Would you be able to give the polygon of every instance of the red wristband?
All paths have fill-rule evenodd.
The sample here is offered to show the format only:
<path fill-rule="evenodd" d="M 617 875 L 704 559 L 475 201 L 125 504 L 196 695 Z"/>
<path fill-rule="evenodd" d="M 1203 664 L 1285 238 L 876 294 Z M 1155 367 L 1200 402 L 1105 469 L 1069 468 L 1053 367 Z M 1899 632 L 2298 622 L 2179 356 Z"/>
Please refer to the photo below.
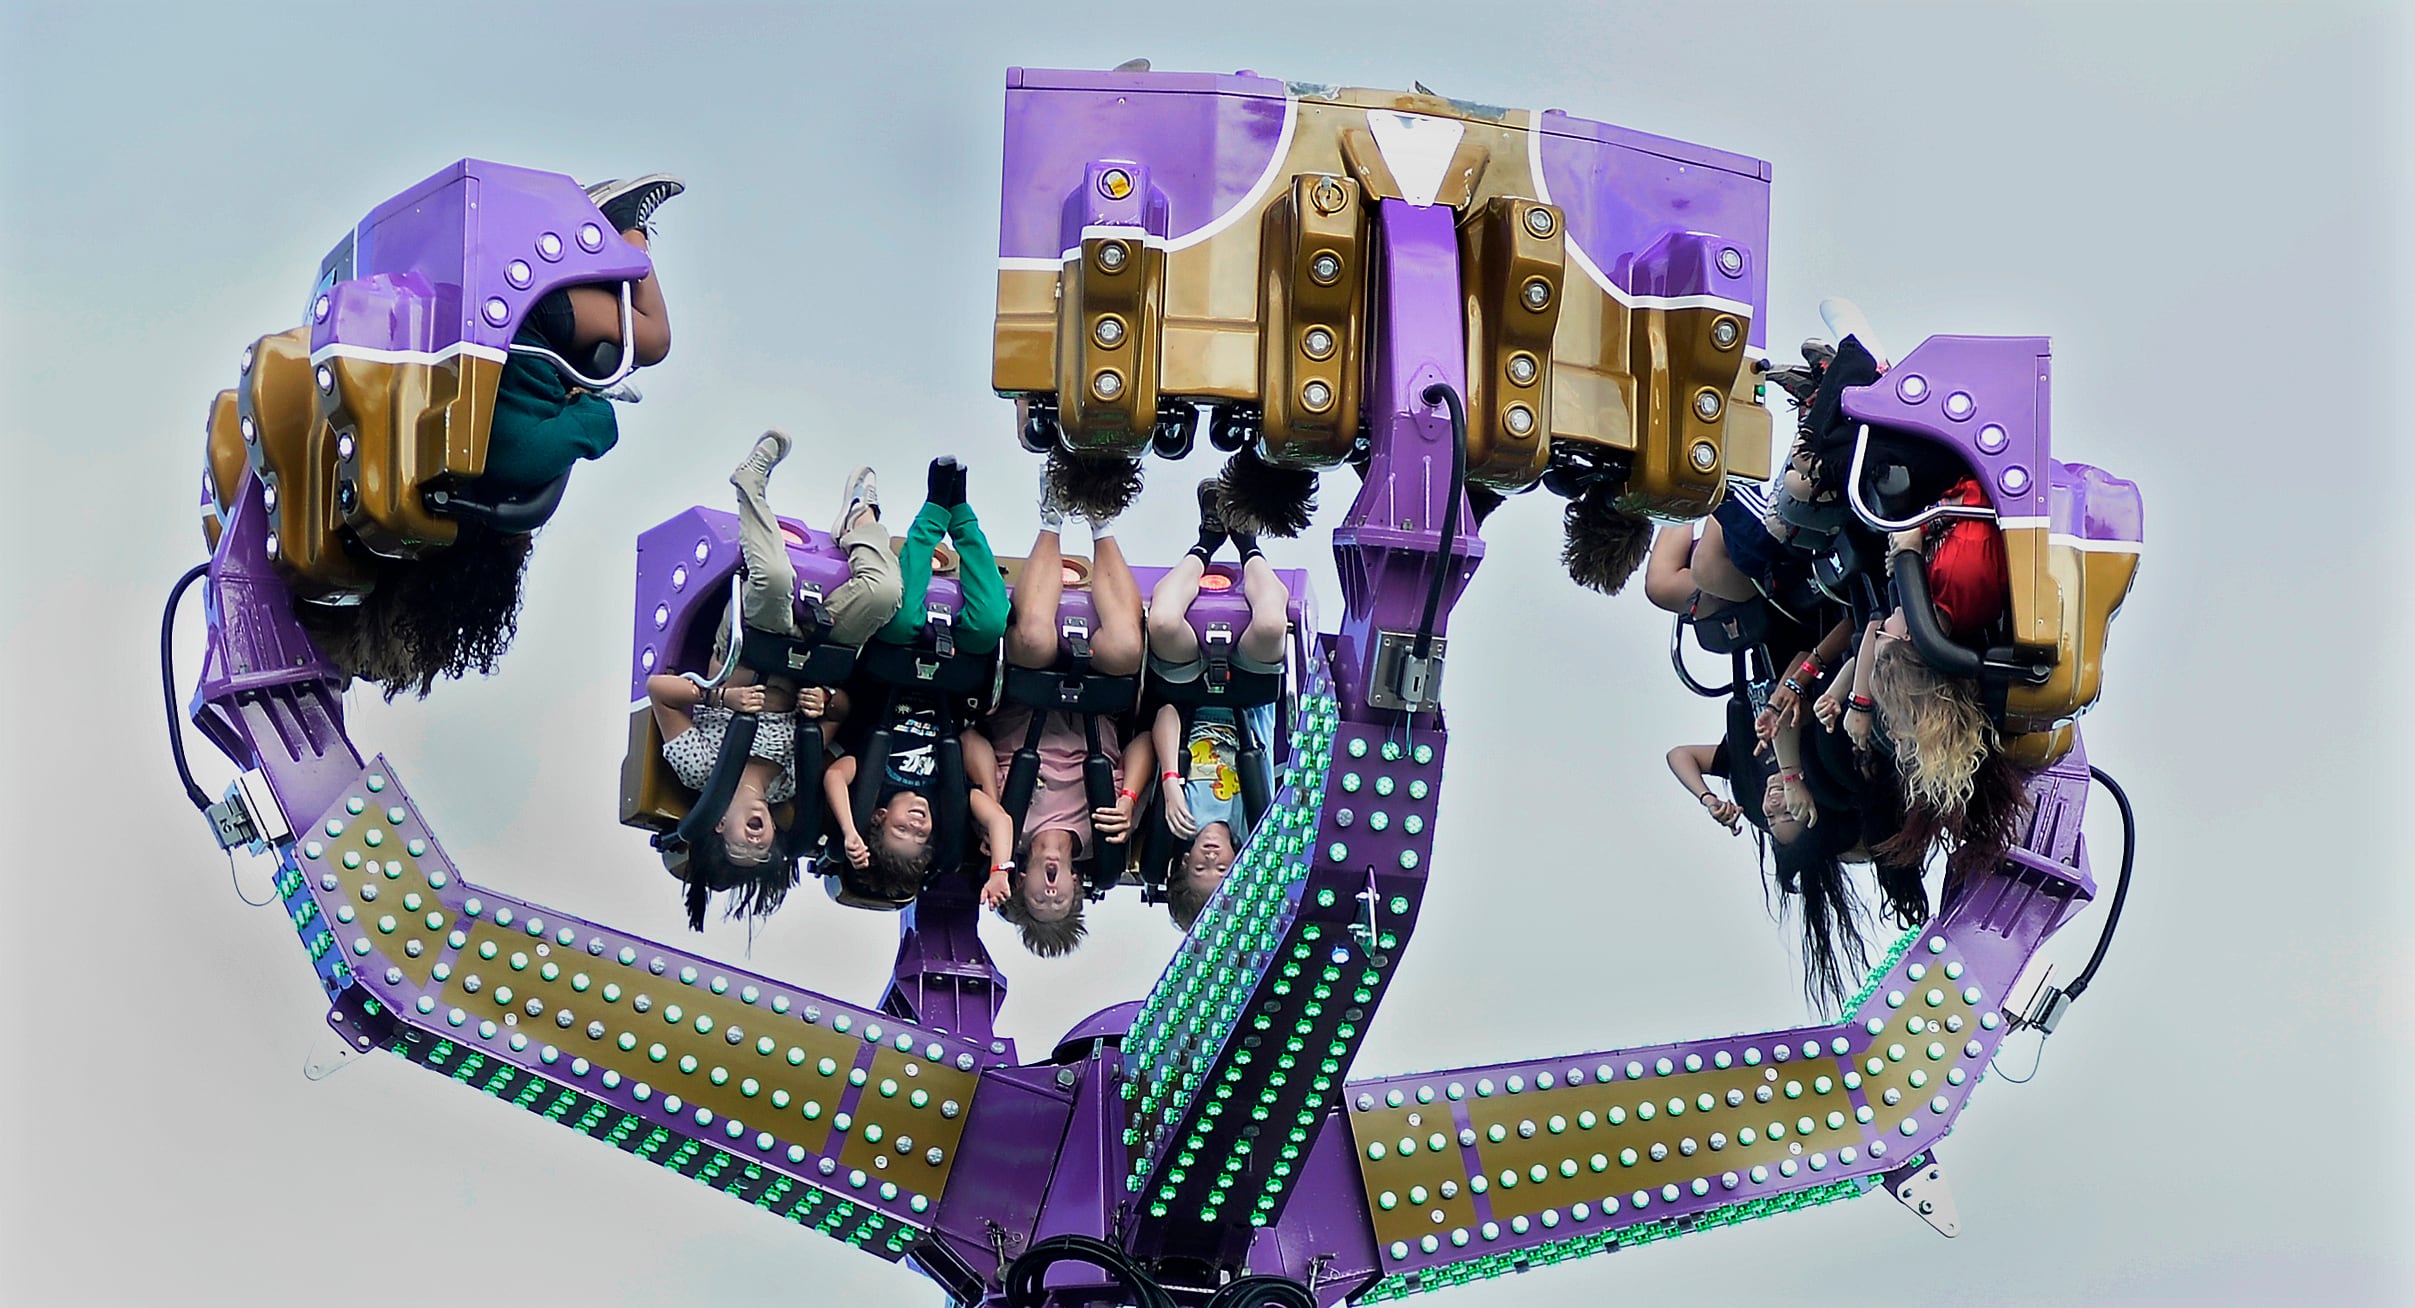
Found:
<path fill-rule="evenodd" d="M 1161 773 L 1161 780 L 1166 781 L 1174 781 L 1180 779 L 1180 773 L 1176 770 L 1167 770 Z"/>
<path fill-rule="evenodd" d="M 1118 791 L 1119 797 L 1126 799 L 1137 799 L 1137 792 L 1130 789 L 1123 789 Z"/>

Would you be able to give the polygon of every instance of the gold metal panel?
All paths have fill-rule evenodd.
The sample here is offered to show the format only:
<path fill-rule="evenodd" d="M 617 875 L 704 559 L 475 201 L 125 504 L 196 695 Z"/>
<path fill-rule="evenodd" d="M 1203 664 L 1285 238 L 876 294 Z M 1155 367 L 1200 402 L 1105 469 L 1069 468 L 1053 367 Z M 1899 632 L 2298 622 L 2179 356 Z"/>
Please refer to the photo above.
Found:
<path fill-rule="evenodd" d="M 340 896 L 330 928 L 341 938 L 365 937 L 375 942 L 387 965 L 397 968 L 411 985 L 425 986 L 432 980 L 433 968 L 445 948 L 449 911 L 439 897 L 446 881 L 430 875 L 415 851 L 428 848 L 420 839 L 393 840 L 412 818 L 403 806 L 371 806 L 368 801 L 378 796 L 354 791 L 347 805 L 360 804 L 358 820 L 347 821 L 339 834 L 326 838 L 323 853 L 305 868 L 310 877 L 337 876 Z"/>
<path fill-rule="evenodd" d="M 1435 1103 L 1352 1112 L 1350 1123 L 1379 1245 L 1473 1226 L 1477 1222 L 1472 1182 L 1458 1138 L 1461 1129 L 1448 1102 L 1437 1098 Z"/>
<path fill-rule="evenodd" d="M 1548 466 L 1552 343 L 1564 299 L 1564 219 L 1558 207 L 1499 195 L 1468 216 L 1458 228 L 1467 349 L 1467 473 L 1471 480 L 1505 491 L 1518 491 L 1538 480 Z M 1531 288 L 1542 287 L 1542 304 L 1529 302 Z"/>
<path fill-rule="evenodd" d="M 1055 388 L 1059 397 L 1059 419 L 1069 446 L 1082 451 L 1136 453 L 1145 448 L 1156 417 L 1162 288 L 1165 272 L 1164 253 L 1152 243 L 1119 237 L 1091 237 L 1082 242 L 1077 259 L 1068 261 L 1060 282 L 1067 290 L 1057 316 Z"/>
<path fill-rule="evenodd" d="M 1720 501 L 1726 472 L 1726 425 L 1745 360 L 1743 346 L 1750 324 L 1744 316 L 1709 307 L 1672 309 L 1645 306 L 1631 313 L 1629 372 L 1637 379 L 1634 458 L 1627 485 L 1627 503 L 1634 509 L 1667 518 L 1697 518 L 1707 513 Z"/>
<path fill-rule="evenodd" d="M 1526 133 L 1542 124 L 1531 110 L 1475 115 L 1437 96 L 1362 88 L 1345 88 L 1295 101 L 1292 141 L 1275 174 L 1295 181 L 1271 187 L 1254 212 L 1236 214 L 1215 236 L 1163 253 L 1157 386 L 1159 394 L 1260 403 L 1271 417 L 1288 390 L 1270 390 L 1266 359 L 1297 348 L 1288 326 L 1267 317 L 1266 270 L 1282 263 L 1269 240 L 1288 231 L 1274 211 L 1293 207 L 1299 177 L 1321 174 L 1355 184 L 1363 205 L 1401 193 L 1366 124 L 1369 109 L 1455 119 L 1464 133 L 1437 197 L 1463 214 L 1479 212 L 1496 200 L 1529 200 L 1539 195 Z M 1563 280 L 1549 358 L 1547 430 L 1550 438 L 1636 452 L 1654 428 L 1639 406 L 1660 400 L 1659 433 L 1678 437 L 1648 449 L 1638 508 L 1667 517 L 1698 517 L 1716 503 L 1722 477 L 1766 478 L 1774 421 L 1758 400 L 1740 348 L 1705 354 L 1666 334 L 1691 330 L 1660 318 L 1661 339 L 1639 345 L 1629 309 L 1586 275 Z M 1059 276 L 1054 270 L 1002 269 L 994 338 L 993 387 L 1009 395 L 1046 391 L 1058 386 Z M 1719 458 L 1709 477 L 1694 476 L 1685 459 L 1697 419 L 1667 411 L 1667 402 L 1687 403 L 1705 385 L 1722 395 L 1722 416 L 1706 433 Z M 1716 310 L 1679 310 L 1676 315 L 1708 324 Z M 1686 371 L 1682 378 L 1652 373 L 1653 363 Z"/>
<path fill-rule="evenodd" d="M 320 392 L 320 412 L 339 435 L 352 437 L 352 455 L 337 466 L 339 503 L 346 525 L 370 549 L 391 557 L 412 557 L 427 548 L 451 544 L 459 525 L 427 510 L 421 491 L 442 476 L 466 481 L 484 470 L 501 362 L 462 353 L 440 363 L 384 363 L 337 356 L 326 361 L 336 384 Z"/>
<path fill-rule="evenodd" d="M 1347 457 L 1356 438 L 1371 247 L 1366 213 L 1356 181 L 1330 174 L 1296 175 L 1284 196 L 1266 210 L 1260 317 L 1266 328 L 1260 340 L 1261 450 L 1273 462 L 1296 467 L 1331 467 Z"/>
<path fill-rule="evenodd" d="M 2008 530 L 2003 533 L 2013 566 L 2016 625 L 2025 602 L 2037 610 L 2053 607 L 2052 628 L 2059 633 L 2053 674 L 2040 686 L 2015 685 L 2007 694 L 2006 734 L 2043 731 L 2086 710 L 2101 693 L 2102 660 L 2111 622 L 2134 581 L 2139 554 L 2127 549 L 2088 549 L 2051 542 L 2045 528 Z M 2024 594 L 2020 583 L 2024 558 L 2042 560 L 2048 585 Z"/>
<path fill-rule="evenodd" d="M 219 515 L 231 506 L 249 467 L 249 454 L 240 433 L 240 408 L 236 390 L 229 388 L 218 393 L 212 403 L 206 429 L 205 467 L 215 508 Z M 205 540 L 209 549 L 214 552 L 219 538 L 219 525 L 216 514 L 205 511 L 203 517 Z"/>
<path fill-rule="evenodd" d="M 1899 1143 L 1899 1125 L 1909 1119 L 1925 1127 L 1938 1117 L 1932 1102 L 1954 1089 L 1949 1108 L 1985 1068 L 1984 1060 L 1971 1060 L 1967 1049 L 1982 1033 L 1978 1024 L 1983 1014 L 1997 1011 L 1999 1004 L 1976 1007 L 1965 1000 L 1964 982 L 1946 977 L 1943 969 L 1930 967 L 1919 981 L 1899 980 L 1887 993 L 1889 1007 L 1881 1033 L 1861 1037 L 1851 1067 L 1861 1078 L 1860 1094 L 1874 1113 L 1873 1134 Z M 1958 1072 L 1963 1079 L 1958 1087 L 1952 1079 Z"/>
<path fill-rule="evenodd" d="M 465 1011 L 469 1030 L 483 1019 L 552 1043 L 682 1101 L 682 1112 L 707 1111 L 716 1130 L 733 1120 L 816 1154 L 825 1151 L 864 1040 L 832 1029 L 829 1019 L 812 1023 L 666 976 L 656 977 L 479 918 L 468 923 L 468 938 L 436 1002 Z M 586 1035 L 592 1022 L 604 1024 L 601 1039 Z"/>
<path fill-rule="evenodd" d="M 1761 402 L 1759 374 L 1750 365 L 1740 368 L 1727 408 L 1723 446 L 1728 478 L 1765 484 L 1774 473 L 1774 444 L 1776 429 L 1771 411 Z"/>
<path fill-rule="evenodd" d="M 840 1165 L 898 1185 L 905 1190 L 936 1196 L 942 1192 L 953 1167 L 978 1076 L 940 1060 L 929 1060 L 887 1044 L 876 1053 L 854 1105 L 847 1138 L 840 1152 Z"/>
<path fill-rule="evenodd" d="M 371 582 L 366 571 L 346 554 L 338 530 L 335 499 L 335 438 L 317 413 L 307 328 L 297 328 L 257 340 L 251 351 L 252 365 L 237 388 L 238 424 L 249 423 L 249 458 L 271 499 L 272 556 L 298 592 L 306 597 L 367 590 Z"/>
<path fill-rule="evenodd" d="M 998 271 L 998 307 L 994 337 L 992 389 L 1010 396 L 1054 389 L 1059 273 L 1054 270 L 1011 268 Z"/>
<path fill-rule="evenodd" d="M 1867 1152 L 1873 1140 L 1894 1138 L 1907 1118 L 1919 1129 L 1937 1115 L 1936 1099 L 1950 1091 L 1948 1110 L 1979 1071 L 1970 1052 L 1983 1010 L 1941 967 L 1886 993 L 1881 1030 L 1853 1026 L 1849 1054 L 1776 1060 L 1782 1040 L 1739 1039 L 1724 1069 L 1710 1057 L 1695 1071 L 1603 1063 L 1583 1080 L 1546 1089 L 1523 1086 L 1522 1078 L 1474 1070 L 1433 1077 L 1424 1084 L 1389 1082 L 1402 1106 L 1353 1109 L 1350 1123 L 1378 1243 L 1416 1242 L 1475 1224 L 1473 1194 L 1485 1194 L 1492 1218 L 1504 1222 L 1582 1203 L 1623 1210 L 1637 1190 L 1665 1202 L 1667 1186 L 1690 1192 L 1695 1182 L 1764 1166 L 1777 1177 L 1811 1177 L 1831 1166 L 1852 1166 L 1840 1151 Z"/>
<path fill-rule="evenodd" d="M 2039 770 L 2058 762 L 2068 754 L 2076 741 L 2076 725 L 2066 722 L 2050 730 L 2038 731 L 2007 737 L 2002 746 L 2003 753 L 2015 766 L 2029 770 Z"/>
<path fill-rule="evenodd" d="M 631 711 L 628 748 L 621 769 L 619 821 L 624 825 L 655 831 L 668 831 L 686 816 L 692 801 L 662 755 L 663 740 L 650 704 L 642 704 Z"/>

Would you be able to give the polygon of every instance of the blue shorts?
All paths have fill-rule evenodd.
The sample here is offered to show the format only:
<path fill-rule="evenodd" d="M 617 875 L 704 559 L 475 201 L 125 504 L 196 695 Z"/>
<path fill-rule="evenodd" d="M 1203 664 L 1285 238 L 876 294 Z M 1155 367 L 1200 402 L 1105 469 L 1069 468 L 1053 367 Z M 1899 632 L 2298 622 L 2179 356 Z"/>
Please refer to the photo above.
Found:
<path fill-rule="evenodd" d="M 1769 532 L 1764 521 L 1765 504 L 1757 487 L 1748 489 L 1731 483 L 1728 494 L 1713 512 L 1712 517 L 1721 525 L 1727 554 L 1736 569 L 1764 589 L 1771 584 L 1783 547 Z"/>

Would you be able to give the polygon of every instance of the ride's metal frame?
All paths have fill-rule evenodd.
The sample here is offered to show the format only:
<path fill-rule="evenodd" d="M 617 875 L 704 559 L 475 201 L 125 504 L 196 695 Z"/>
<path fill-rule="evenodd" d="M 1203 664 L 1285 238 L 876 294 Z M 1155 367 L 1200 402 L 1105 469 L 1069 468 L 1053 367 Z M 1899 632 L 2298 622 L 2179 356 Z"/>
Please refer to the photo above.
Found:
<path fill-rule="evenodd" d="M 1413 938 L 1432 858 L 1448 739 L 1445 713 L 1375 708 L 1384 636 L 1414 631 L 1433 569 L 1446 573 L 1436 634 L 1483 556 L 1475 522 L 1450 489 L 1450 424 L 1428 390 L 1467 387 L 1459 247 L 1449 207 L 1386 197 L 1377 204 L 1365 483 L 1333 541 L 1344 589 L 1340 626 L 1307 651 L 1273 810 L 1250 836 L 1227 882 L 1146 996 L 1093 1017 L 1044 1057 L 1025 1062 L 994 1026 L 1004 980 L 979 944 L 970 894 L 932 893 L 905 914 L 894 983 L 881 1004 L 863 1007 L 581 919 L 467 879 L 385 758 L 363 755 L 345 730 L 337 674 L 304 636 L 270 555 L 258 480 L 237 496 L 208 571 L 209 654 L 191 709 L 208 736 L 245 770 L 282 900 L 331 1000 L 329 1023 L 351 1050 L 382 1048 L 889 1260 L 908 1260 L 962 1303 L 999 1301 L 1006 1264 L 1037 1241 L 1064 1234 L 1105 1239 L 1192 1302 L 1244 1272 L 1305 1284 L 1319 1304 L 1376 1301 L 1868 1192 L 1915 1186 L 2008 1032 L 2007 998 L 2042 943 L 2095 894 L 2080 824 L 2088 776 L 2080 750 L 2037 777 L 2029 835 L 1999 865 L 1969 877 L 1934 922 L 1899 939 L 1837 1022 L 1384 1079 L 1344 1079 Z M 2045 464 L 2044 342 L 1958 342 L 1970 380 L 1933 374 L 1931 389 L 1966 391 Z M 1100 1302 L 1106 1283 L 1063 1268 L 1049 1283 L 1056 1302 Z M 1446 514 L 1459 514 L 1454 549 L 1440 554 Z M 1637 270 L 1663 291 L 1683 270 Z"/>

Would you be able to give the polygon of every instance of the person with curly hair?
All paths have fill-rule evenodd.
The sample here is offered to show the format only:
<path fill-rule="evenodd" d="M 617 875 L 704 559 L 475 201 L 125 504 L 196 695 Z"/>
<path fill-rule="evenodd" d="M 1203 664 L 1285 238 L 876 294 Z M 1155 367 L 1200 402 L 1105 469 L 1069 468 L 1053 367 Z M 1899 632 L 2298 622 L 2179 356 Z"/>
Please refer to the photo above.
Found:
<path fill-rule="evenodd" d="M 354 605 L 297 605 L 302 623 L 321 649 L 345 674 L 380 684 L 389 702 L 408 692 L 424 698 L 438 679 L 491 674 L 514 637 L 532 536 L 464 522 L 452 543 L 412 560 L 365 555 L 372 586 Z M 618 443 L 617 417 L 609 397 L 588 388 L 541 355 L 515 350 L 504 363 L 490 420 L 486 464 L 474 487 L 481 500 L 519 500 L 549 487 L 582 460 L 600 458 Z M 618 285 L 575 285 L 550 292 L 530 308 L 514 342 L 548 350 L 592 375 L 611 372 L 627 352 L 639 368 L 660 363 L 671 349 L 671 328 L 657 273 L 651 270 L 630 288 L 632 340 L 622 341 Z M 655 173 L 635 180 L 603 182 L 586 189 L 603 216 L 631 244 L 648 249 L 654 210 L 685 189 L 678 179 Z"/>

